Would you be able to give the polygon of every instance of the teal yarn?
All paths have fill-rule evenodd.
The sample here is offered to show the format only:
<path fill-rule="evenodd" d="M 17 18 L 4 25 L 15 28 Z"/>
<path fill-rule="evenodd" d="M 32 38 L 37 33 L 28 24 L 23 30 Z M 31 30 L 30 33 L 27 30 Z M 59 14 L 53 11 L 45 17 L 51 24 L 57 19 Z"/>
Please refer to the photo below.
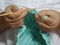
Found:
<path fill-rule="evenodd" d="M 17 33 L 16 36 L 17 40 L 16 45 L 50 45 L 50 37 L 51 37 L 49 33 L 43 32 L 43 31 L 39 29 L 38 25 L 35 19 L 35 15 L 37 12 L 34 8 L 33 10 L 29 10 L 29 11 L 26 16 L 24 20 L 24 25 L 21 27 L 17 29 Z"/>

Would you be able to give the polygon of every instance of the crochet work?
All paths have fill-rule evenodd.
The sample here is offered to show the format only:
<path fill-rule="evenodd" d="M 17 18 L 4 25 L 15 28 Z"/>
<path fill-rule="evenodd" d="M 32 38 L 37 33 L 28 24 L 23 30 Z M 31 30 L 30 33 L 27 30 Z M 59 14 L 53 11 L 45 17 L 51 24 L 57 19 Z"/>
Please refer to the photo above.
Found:
<path fill-rule="evenodd" d="M 50 45 L 50 37 L 51 37 L 49 33 L 43 32 L 43 31 L 39 29 L 38 25 L 35 19 L 35 17 L 34 17 L 37 12 L 34 8 L 33 10 L 29 10 L 29 11 L 26 16 L 24 20 L 24 25 L 21 27 L 17 29 L 17 35 L 16 36 L 17 40 L 16 45 Z"/>

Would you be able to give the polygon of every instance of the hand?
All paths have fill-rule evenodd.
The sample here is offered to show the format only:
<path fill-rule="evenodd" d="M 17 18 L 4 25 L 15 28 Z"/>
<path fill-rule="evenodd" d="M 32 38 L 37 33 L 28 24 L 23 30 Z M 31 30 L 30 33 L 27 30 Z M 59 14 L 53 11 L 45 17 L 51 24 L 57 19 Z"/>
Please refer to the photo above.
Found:
<path fill-rule="evenodd" d="M 6 23 L 3 16 L 0 16 L 0 32 L 4 31 L 7 27 Z M 3 12 L 1 12 L 0 15 L 5 13 Z"/>
<path fill-rule="evenodd" d="M 40 28 L 41 29 L 46 32 L 50 32 L 56 29 L 57 29 L 57 28 L 59 25 L 59 19 L 60 21 L 59 17 L 60 19 L 59 14 L 60 16 L 59 12 L 58 12 L 54 10 L 43 10 L 39 12 L 35 17 L 36 20 Z"/>
<path fill-rule="evenodd" d="M 14 14 L 9 15 L 4 17 L 6 22 L 8 25 L 9 26 L 13 28 L 17 28 L 23 25 L 23 21 L 25 16 L 26 15 L 28 10 L 26 9 L 19 9 L 15 7 L 17 6 L 14 6 L 13 9 L 9 8 L 13 6 L 8 6 L 10 7 L 6 8 L 5 13 L 10 13 L 10 12 Z M 9 10 L 10 10 L 10 11 L 9 12 Z M 13 10 L 13 11 L 12 12 L 12 10 Z"/>
<path fill-rule="evenodd" d="M 5 22 L 3 17 L 0 17 L 0 32 L 6 29 L 7 27 L 6 22 Z"/>

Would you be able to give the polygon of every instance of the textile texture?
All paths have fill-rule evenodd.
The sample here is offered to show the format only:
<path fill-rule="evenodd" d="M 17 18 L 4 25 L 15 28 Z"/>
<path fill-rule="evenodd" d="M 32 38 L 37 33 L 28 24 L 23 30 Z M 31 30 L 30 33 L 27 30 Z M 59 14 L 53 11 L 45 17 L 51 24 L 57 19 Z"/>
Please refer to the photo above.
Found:
<path fill-rule="evenodd" d="M 26 16 L 24 20 L 24 25 L 21 27 L 17 29 L 17 35 L 16 36 L 17 40 L 16 45 L 50 45 L 50 37 L 51 37 L 49 33 L 43 32 L 43 31 L 39 29 L 38 25 L 35 19 L 35 17 L 34 17 L 37 12 L 34 8 L 33 10 L 29 10 L 29 11 Z"/>

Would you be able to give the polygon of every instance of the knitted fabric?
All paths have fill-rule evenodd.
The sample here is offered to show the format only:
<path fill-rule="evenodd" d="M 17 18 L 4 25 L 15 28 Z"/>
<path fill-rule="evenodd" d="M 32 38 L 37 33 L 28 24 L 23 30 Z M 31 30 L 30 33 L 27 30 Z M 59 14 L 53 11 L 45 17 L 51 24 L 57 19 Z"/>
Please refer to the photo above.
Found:
<path fill-rule="evenodd" d="M 35 19 L 35 15 L 37 12 L 34 8 L 33 10 L 29 10 L 29 11 L 26 16 L 24 20 L 24 25 L 21 27 L 17 29 L 17 35 L 16 36 L 17 40 L 16 45 L 50 45 L 50 37 L 51 37 L 49 33 L 44 32 L 40 29 L 39 28 L 37 23 Z"/>

